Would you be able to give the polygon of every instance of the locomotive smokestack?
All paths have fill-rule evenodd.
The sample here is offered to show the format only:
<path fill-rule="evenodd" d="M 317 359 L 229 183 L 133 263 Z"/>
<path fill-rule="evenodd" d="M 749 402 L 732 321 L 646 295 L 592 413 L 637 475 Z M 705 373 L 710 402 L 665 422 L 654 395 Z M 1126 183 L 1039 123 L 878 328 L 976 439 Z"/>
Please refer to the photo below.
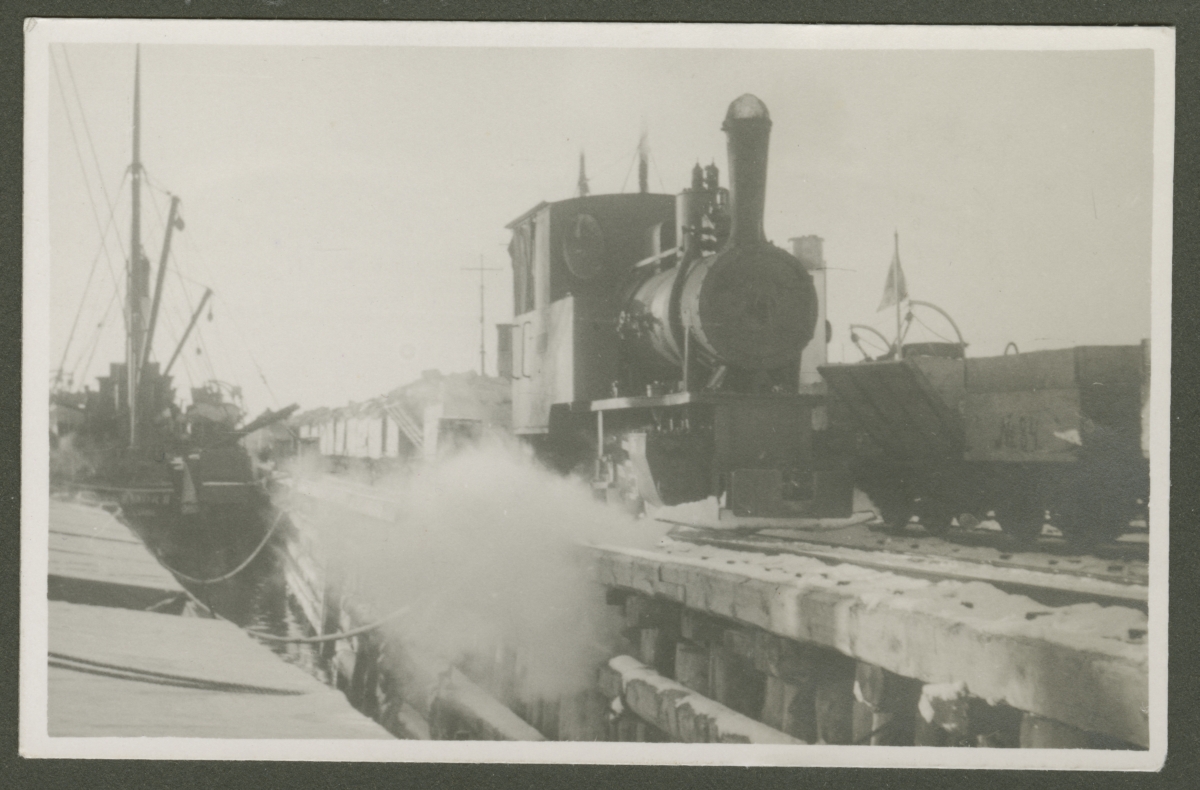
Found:
<path fill-rule="evenodd" d="M 731 386 L 747 388 L 780 386 L 795 392 L 797 378 L 794 373 L 804 348 L 812 341 L 819 305 L 813 279 L 800 260 L 767 242 L 763 229 L 768 142 L 772 124 L 766 106 L 756 97 L 747 93 L 730 104 L 723 126 L 728 136 L 731 228 L 726 244 L 719 252 L 662 271 L 645 281 L 632 296 L 635 313 L 651 315 L 657 328 L 648 335 L 655 354 L 663 360 L 678 365 L 688 358 L 720 374 L 712 381 L 721 382 L 720 367 L 761 372 Z M 703 217 L 690 218 L 691 191 L 685 190 L 677 202 L 682 227 L 696 226 Z M 705 189 L 715 192 L 717 177 L 715 165 L 703 172 Z"/>
<path fill-rule="evenodd" d="M 730 193 L 732 223 L 728 246 L 753 245 L 765 241 L 763 222 L 769 138 L 772 124 L 766 105 L 752 94 L 744 94 L 730 104 L 722 128 L 727 134 Z"/>

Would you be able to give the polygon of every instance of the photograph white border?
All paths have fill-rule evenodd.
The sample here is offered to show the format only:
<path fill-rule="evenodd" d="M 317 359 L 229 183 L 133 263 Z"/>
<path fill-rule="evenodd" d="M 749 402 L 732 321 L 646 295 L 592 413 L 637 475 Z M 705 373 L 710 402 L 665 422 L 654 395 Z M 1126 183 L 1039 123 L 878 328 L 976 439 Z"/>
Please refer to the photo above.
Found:
<path fill-rule="evenodd" d="M 458 762 L 1037 768 L 1104 770 L 1155 770 L 1162 766 L 1167 750 L 1167 660 L 1172 231 L 1174 149 L 1175 31 L 1170 27 L 872 26 L 761 24 L 265 21 L 40 19 L 25 21 L 22 451 L 21 550 L 20 753 L 27 757 Z M 1149 629 L 1150 750 L 1146 751 L 966 749 L 915 747 L 779 746 L 702 744 L 295 741 L 162 738 L 52 738 L 47 735 L 47 653 L 48 471 L 49 271 L 48 120 L 50 43 L 107 43 L 323 46 L 668 48 L 874 50 L 1081 50 L 1146 49 L 1154 52 L 1154 130 L 1151 289 L 1151 475 Z"/>

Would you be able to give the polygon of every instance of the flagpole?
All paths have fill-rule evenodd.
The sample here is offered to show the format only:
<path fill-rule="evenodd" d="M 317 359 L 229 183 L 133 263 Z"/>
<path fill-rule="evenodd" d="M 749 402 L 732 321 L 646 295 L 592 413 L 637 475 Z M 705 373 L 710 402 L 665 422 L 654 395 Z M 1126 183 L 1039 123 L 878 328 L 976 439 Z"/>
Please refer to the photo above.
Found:
<path fill-rule="evenodd" d="M 896 325 L 897 329 L 896 340 L 896 359 L 902 359 L 902 351 L 901 332 L 902 325 L 901 312 L 900 269 L 898 246 L 898 229 L 896 229 L 894 235 L 894 243 L 893 272 L 892 271 L 896 310 Z"/>

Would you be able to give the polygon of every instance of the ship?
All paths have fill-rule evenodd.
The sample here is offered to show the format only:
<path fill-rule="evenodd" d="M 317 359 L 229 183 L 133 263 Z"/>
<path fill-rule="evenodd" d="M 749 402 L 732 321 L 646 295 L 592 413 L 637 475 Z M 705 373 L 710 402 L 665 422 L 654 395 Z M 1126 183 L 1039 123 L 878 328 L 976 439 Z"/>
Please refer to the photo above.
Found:
<path fill-rule="evenodd" d="M 125 359 L 110 364 L 108 375 L 98 376 L 95 389 L 76 391 L 61 385 L 61 372 L 51 392 L 52 488 L 96 499 L 116 513 L 187 587 L 210 594 L 220 582 L 236 588 L 236 577 L 287 524 L 286 515 L 271 501 L 273 474 L 270 464 L 251 456 L 242 441 L 253 432 L 286 419 L 297 406 L 267 412 L 246 423 L 240 388 L 214 379 L 192 388 L 186 408 L 177 401 L 172 371 L 214 293 L 207 287 L 165 366 L 155 357 L 154 347 L 174 231 L 183 230 L 179 198 L 173 194 L 152 290 L 152 266 L 142 242 L 142 191 L 145 174 L 140 154 L 141 120 L 140 51 L 134 62 L 132 152 L 128 173 L 131 224 L 125 283 Z M 235 601 L 240 594 L 232 588 L 220 598 Z"/>

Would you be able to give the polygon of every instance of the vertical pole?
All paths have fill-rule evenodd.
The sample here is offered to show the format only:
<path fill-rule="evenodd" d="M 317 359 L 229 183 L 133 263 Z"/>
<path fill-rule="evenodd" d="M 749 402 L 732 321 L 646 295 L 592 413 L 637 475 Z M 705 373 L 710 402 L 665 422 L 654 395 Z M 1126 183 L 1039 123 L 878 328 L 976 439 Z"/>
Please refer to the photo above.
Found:
<path fill-rule="evenodd" d="M 480 375 L 485 377 L 485 284 L 484 275 L 483 256 L 481 253 L 480 258 L 480 361 Z"/>
<path fill-rule="evenodd" d="M 895 293 L 896 323 L 897 330 L 896 339 L 896 359 L 903 359 L 902 340 L 901 298 L 900 291 L 900 265 L 898 247 L 898 228 L 894 236 L 894 251 L 892 281 Z"/>
<path fill-rule="evenodd" d="M 144 339 L 144 300 L 147 296 L 148 286 L 148 271 L 143 272 L 143 260 L 140 241 L 140 188 L 141 184 L 140 143 L 140 49 L 135 56 L 135 77 L 133 105 L 131 184 L 132 197 L 129 272 L 127 284 L 127 313 L 129 317 L 129 334 L 127 340 L 127 393 L 130 423 L 129 428 L 129 446 L 135 446 L 140 439 L 138 427 L 140 419 L 138 404 L 139 367 Z"/>
<path fill-rule="evenodd" d="M 604 455 L 604 414 L 603 410 L 597 410 L 597 459 L 603 459 Z"/>
<path fill-rule="evenodd" d="M 690 329 L 685 326 L 684 329 L 683 370 L 683 385 L 682 390 L 687 393 L 690 389 Z"/>
<path fill-rule="evenodd" d="M 480 376 L 486 375 L 485 370 L 485 339 L 486 335 L 485 310 L 485 272 L 492 271 L 500 271 L 497 269 L 484 267 L 483 262 L 483 256 L 481 253 L 480 258 L 480 263 L 478 267 L 462 267 L 466 271 L 479 271 L 480 280 Z"/>

